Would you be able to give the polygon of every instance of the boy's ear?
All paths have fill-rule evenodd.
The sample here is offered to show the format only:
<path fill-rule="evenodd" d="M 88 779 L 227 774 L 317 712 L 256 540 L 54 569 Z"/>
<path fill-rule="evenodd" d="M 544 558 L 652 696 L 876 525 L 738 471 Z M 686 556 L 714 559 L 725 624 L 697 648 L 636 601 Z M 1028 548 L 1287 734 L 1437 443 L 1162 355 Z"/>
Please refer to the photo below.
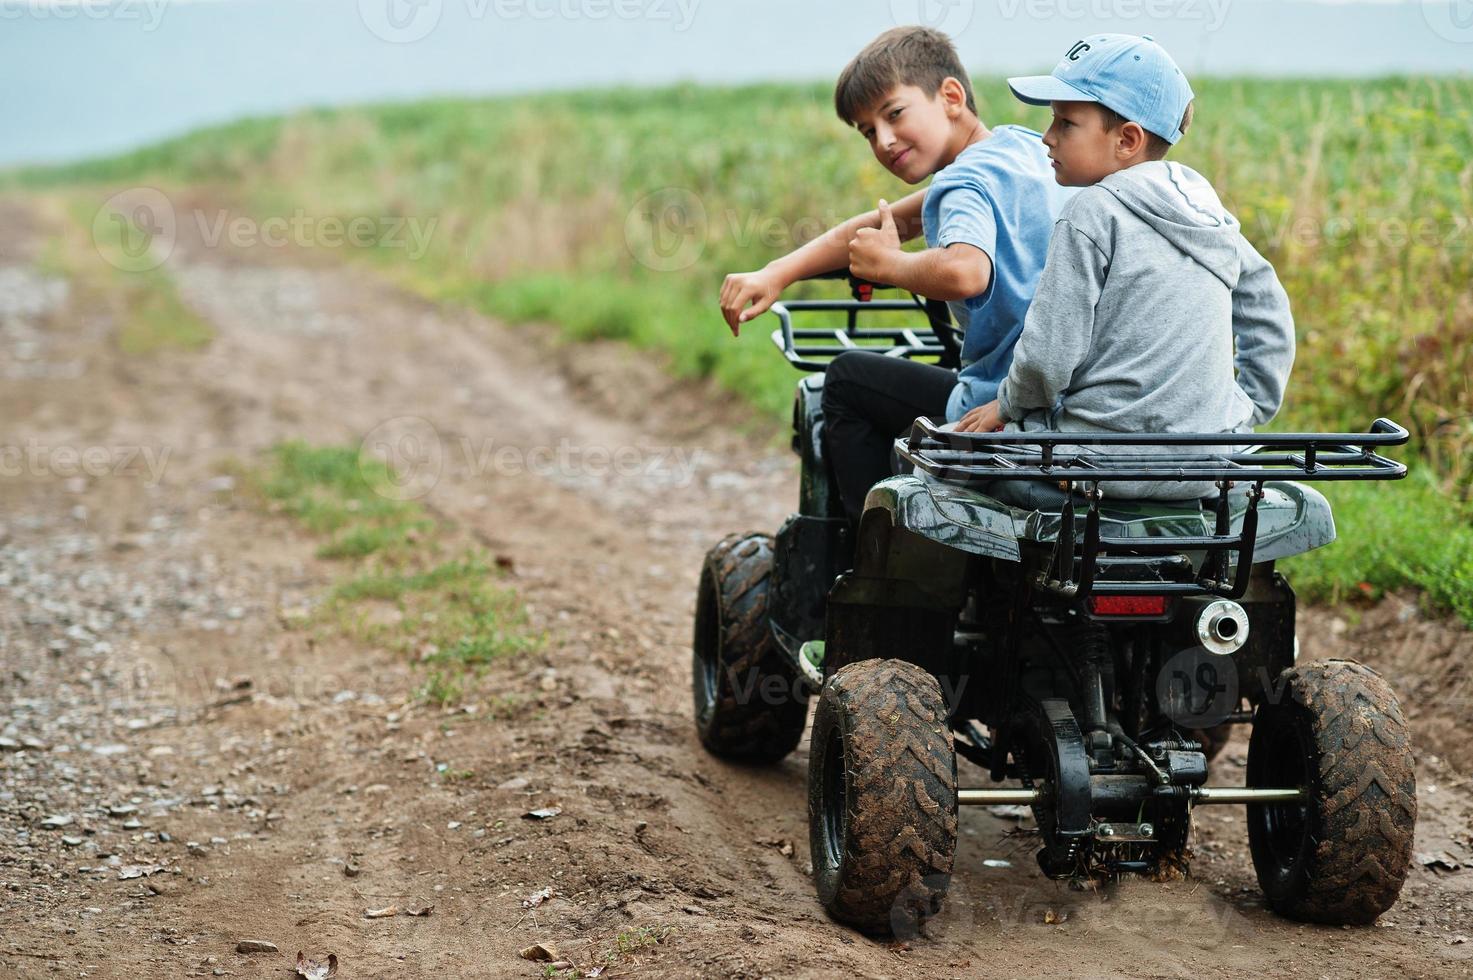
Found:
<path fill-rule="evenodd" d="M 964 87 L 955 77 L 949 76 L 943 80 L 938 94 L 943 100 L 949 112 L 957 110 L 966 106 L 966 95 Z"/>
<path fill-rule="evenodd" d="M 1144 149 L 1148 143 L 1148 137 L 1144 128 L 1134 121 L 1128 121 L 1121 126 L 1117 135 L 1117 154 L 1123 158 L 1128 158 L 1133 156 Z"/>

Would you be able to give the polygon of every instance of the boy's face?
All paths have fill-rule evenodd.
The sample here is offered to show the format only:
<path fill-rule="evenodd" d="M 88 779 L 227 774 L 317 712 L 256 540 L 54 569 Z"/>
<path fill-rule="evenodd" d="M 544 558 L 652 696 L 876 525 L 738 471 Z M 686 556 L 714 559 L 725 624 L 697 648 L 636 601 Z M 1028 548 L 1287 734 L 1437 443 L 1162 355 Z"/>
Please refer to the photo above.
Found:
<path fill-rule="evenodd" d="M 1095 102 L 1052 102 L 1053 122 L 1043 139 L 1053 163 L 1057 182 L 1063 186 L 1089 186 L 1122 169 L 1125 161 L 1134 155 L 1129 153 L 1122 154 L 1123 127 L 1114 131 L 1107 130 L 1104 114 Z"/>
<path fill-rule="evenodd" d="M 868 141 L 876 159 L 895 175 L 909 184 L 918 184 L 951 162 L 947 155 L 954 134 L 952 126 L 958 104 L 965 109 L 965 93 L 960 84 L 948 78 L 936 96 L 929 96 L 919 87 L 912 85 L 896 86 L 877 105 L 854 120 L 856 128 Z"/>

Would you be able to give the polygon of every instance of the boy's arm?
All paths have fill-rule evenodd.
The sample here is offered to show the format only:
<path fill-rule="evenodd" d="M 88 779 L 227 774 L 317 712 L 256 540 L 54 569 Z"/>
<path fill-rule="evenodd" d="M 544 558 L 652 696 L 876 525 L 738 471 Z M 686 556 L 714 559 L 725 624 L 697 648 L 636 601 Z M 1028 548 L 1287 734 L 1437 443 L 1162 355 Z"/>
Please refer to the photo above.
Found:
<path fill-rule="evenodd" d="M 949 301 L 965 300 L 984 294 L 990 285 L 993 268 L 987 252 L 970 244 L 958 243 L 942 248 L 933 248 L 918 252 L 902 252 L 883 241 L 884 225 L 878 233 L 861 232 L 851 247 L 851 269 L 862 278 L 889 283 L 930 299 Z"/>
<path fill-rule="evenodd" d="M 1236 343 L 1237 383 L 1255 406 L 1250 422 L 1252 426 L 1264 425 L 1275 416 L 1280 408 L 1295 356 L 1295 328 L 1288 298 L 1272 266 L 1245 240 L 1241 241 L 1242 269 L 1238 285 L 1232 293 L 1233 332 Z"/>
<path fill-rule="evenodd" d="M 918 252 L 902 252 L 897 235 L 882 222 L 879 230 L 861 229 L 850 244 L 850 267 L 863 278 L 890 283 L 928 298 L 947 301 L 969 300 L 987 293 L 993 277 L 992 255 L 996 253 L 998 231 L 993 201 L 987 184 L 979 177 L 963 177 L 932 184 L 930 192 L 936 217 L 935 239 L 937 247 Z"/>
<path fill-rule="evenodd" d="M 771 262 L 763 270 L 727 275 L 721 291 L 720 304 L 725 319 L 734 335 L 738 334 L 741 325 L 766 311 L 792 283 L 815 275 L 849 267 L 850 261 L 850 243 L 861 229 L 879 229 L 881 225 L 880 211 L 875 209 L 856 216 L 811 240 L 793 251 Z M 922 234 L 922 209 L 926 190 L 917 191 L 889 206 L 901 241 L 908 241 Z"/>
<path fill-rule="evenodd" d="M 1094 312 L 1106 280 L 1107 256 L 1095 243 L 1066 220 L 1056 223 L 1045 266 L 1014 352 L 1012 365 L 998 392 L 999 412 L 1002 421 L 1017 421 L 1036 409 L 1051 410 L 1066 390 L 1074 374 L 1091 349 L 1094 329 Z"/>

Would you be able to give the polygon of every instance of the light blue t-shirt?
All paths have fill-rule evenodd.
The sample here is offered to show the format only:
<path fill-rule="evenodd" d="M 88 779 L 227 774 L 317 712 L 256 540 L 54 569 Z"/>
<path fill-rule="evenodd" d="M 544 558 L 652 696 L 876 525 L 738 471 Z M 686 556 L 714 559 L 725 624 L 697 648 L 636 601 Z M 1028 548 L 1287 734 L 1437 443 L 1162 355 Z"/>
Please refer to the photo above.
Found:
<path fill-rule="evenodd" d="M 966 148 L 954 162 L 936 173 L 923 202 L 923 228 L 927 246 L 940 249 L 959 242 L 979 248 L 991 258 L 992 274 L 988 289 L 978 296 L 949 304 L 958 326 L 965 329 L 961 358 L 963 367 L 947 408 L 947 421 L 957 421 L 968 411 L 993 400 L 1011 365 L 1014 348 L 1046 261 L 1051 234 L 1058 215 L 1075 190 L 1058 186 L 1040 134 L 1019 126 L 999 126 L 988 139 Z"/>

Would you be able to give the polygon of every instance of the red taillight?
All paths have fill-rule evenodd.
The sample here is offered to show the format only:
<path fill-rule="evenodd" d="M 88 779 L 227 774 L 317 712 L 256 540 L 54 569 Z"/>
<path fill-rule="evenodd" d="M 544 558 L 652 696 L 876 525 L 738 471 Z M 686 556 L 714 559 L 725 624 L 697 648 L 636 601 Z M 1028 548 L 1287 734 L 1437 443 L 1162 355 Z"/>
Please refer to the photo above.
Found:
<path fill-rule="evenodd" d="M 1091 613 L 1098 616 L 1129 616 L 1136 617 L 1165 615 L 1167 608 L 1167 596 L 1128 595 L 1126 596 L 1096 596 L 1089 599 Z"/>

